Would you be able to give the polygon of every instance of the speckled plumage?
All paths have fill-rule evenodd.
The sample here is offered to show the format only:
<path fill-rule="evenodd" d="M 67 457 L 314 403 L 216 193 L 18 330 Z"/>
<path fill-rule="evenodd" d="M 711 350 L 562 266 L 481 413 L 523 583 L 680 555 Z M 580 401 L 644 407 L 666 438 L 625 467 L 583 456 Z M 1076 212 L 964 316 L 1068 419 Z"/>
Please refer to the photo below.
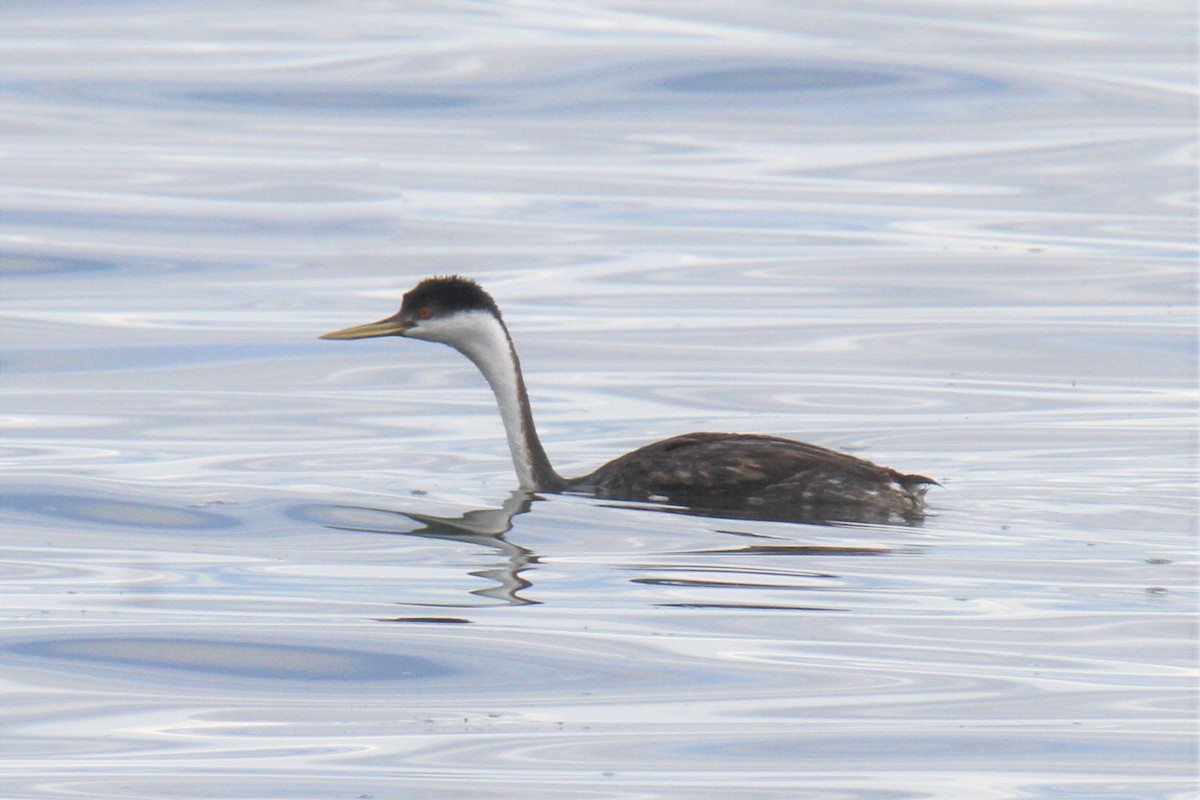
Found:
<path fill-rule="evenodd" d="M 725 433 L 689 433 L 647 445 L 612 461 L 586 476 L 568 482 L 568 489 L 611 499 L 661 502 L 720 511 L 738 511 L 757 516 L 820 519 L 911 519 L 922 515 L 924 492 L 936 482 L 923 476 L 901 473 L 852 456 L 798 441 L 772 436 Z"/>

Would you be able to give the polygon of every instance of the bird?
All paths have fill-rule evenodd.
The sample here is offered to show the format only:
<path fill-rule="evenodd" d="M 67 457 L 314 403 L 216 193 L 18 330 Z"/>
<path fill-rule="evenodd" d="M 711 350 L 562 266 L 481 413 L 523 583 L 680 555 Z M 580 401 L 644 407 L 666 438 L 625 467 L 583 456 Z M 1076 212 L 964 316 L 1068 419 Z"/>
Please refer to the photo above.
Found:
<path fill-rule="evenodd" d="M 811 444 L 771 435 L 701 432 L 682 434 L 641 447 L 580 477 L 564 478 L 554 469 L 539 438 L 517 352 L 494 298 L 474 280 L 456 275 L 425 278 L 404 295 L 398 313 L 376 322 L 345 328 L 321 335 L 322 340 L 350 340 L 393 336 L 447 344 L 475 363 L 496 397 L 520 488 L 531 493 L 572 493 L 610 500 L 654 503 L 722 516 L 799 521 L 919 522 L 924 516 L 926 491 L 939 483 L 923 475 L 902 473 L 847 454 Z"/>

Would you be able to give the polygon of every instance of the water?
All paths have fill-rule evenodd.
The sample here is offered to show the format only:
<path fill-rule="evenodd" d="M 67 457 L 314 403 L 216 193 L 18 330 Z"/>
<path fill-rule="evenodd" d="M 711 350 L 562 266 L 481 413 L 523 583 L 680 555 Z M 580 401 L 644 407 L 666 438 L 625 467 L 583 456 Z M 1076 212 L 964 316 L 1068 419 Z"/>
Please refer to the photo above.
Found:
<path fill-rule="evenodd" d="M 1181 4 L 992 6 L 879 2 L 866 5 L 363 3 L 7 3 L 3 8 L 1 271 L 3 294 L 3 763 L 6 797 L 1087 798 L 1192 798 L 1196 785 L 1194 10 Z M 576 498 L 518 494 L 492 401 L 471 366 L 449 350 L 409 341 L 317 342 L 318 333 L 388 315 L 420 276 L 453 271 L 475 275 L 499 298 L 523 356 L 542 434 L 560 471 L 575 475 L 642 443 L 690 429 L 724 429 L 792 435 L 940 479 L 925 525 L 836 527 L 703 518 Z"/>

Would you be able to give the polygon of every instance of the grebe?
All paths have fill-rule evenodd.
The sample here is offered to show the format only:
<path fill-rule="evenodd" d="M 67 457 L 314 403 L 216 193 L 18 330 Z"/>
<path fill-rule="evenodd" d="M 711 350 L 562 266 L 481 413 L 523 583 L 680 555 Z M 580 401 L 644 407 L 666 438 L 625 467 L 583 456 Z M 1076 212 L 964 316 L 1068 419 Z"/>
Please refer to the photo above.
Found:
<path fill-rule="evenodd" d="M 325 334 L 319 338 L 340 340 L 396 336 L 448 344 L 463 354 L 480 369 L 496 397 L 521 489 L 533 492 L 572 492 L 616 500 L 660 502 L 692 508 L 776 519 L 874 521 L 921 519 L 926 490 L 937 482 L 921 475 L 907 474 L 822 447 L 773 436 L 724 433 L 689 433 L 653 443 L 620 457 L 579 478 L 563 478 L 553 468 L 537 435 L 517 353 L 494 299 L 473 280 L 457 276 L 427 278 L 405 294 L 399 312 L 386 319 Z"/>

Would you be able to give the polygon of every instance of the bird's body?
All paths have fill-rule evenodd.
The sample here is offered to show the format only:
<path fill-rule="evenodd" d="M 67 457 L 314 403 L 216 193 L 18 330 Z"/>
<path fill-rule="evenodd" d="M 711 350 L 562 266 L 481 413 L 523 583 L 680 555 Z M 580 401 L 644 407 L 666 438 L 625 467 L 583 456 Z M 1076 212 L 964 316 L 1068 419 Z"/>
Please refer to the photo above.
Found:
<path fill-rule="evenodd" d="M 925 491 L 932 482 L 923 476 L 903 474 L 858 458 L 794 440 L 760 435 L 697 432 L 677 436 L 639 448 L 568 484 L 568 489 L 606 498 L 662 502 L 691 507 L 740 511 L 757 515 L 867 519 L 920 515 Z"/>
<path fill-rule="evenodd" d="M 528 491 L 581 493 L 608 499 L 661 502 L 693 508 L 782 519 L 861 520 L 915 519 L 921 517 L 926 489 L 935 482 L 921 475 L 904 474 L 843 453 L 780 437 L 726 433 L 690 433 L 646 445 L 578 478 L 563 478 L 554 470 L 538 438 L 516 352 L 494 300 L 474 282 L 460 277 L 428 278 L 406 294 L 400 311 L 388 319 L 327 334 L 321 338 L 352 339 L 395 335 L 449 344 L 464 354 L 480 369 L 496 396 L 520 485 Z"/>

